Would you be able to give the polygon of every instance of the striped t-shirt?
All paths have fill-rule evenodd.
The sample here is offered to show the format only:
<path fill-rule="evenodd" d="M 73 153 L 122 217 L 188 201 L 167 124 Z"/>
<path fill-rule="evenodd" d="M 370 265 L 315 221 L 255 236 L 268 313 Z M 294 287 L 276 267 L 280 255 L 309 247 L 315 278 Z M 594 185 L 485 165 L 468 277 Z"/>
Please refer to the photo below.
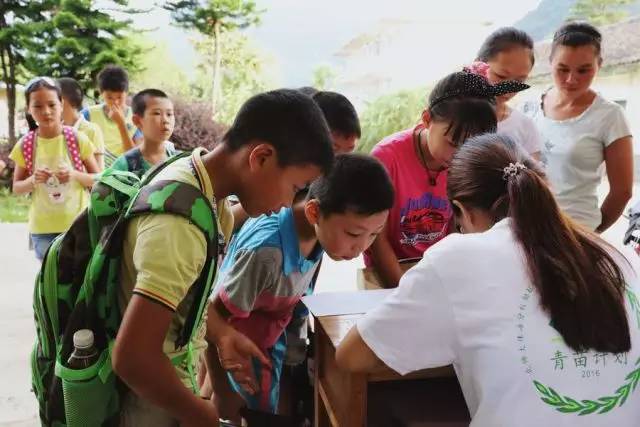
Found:
<path fill-rule="evenodd" d="M 245 223 L 232 242 L 218 274 L 214 295 L 218 295 L 231 315 L 229 322 L 238 330 L 250 338 L 263 350 L 271 348 L 282 334 L 290 320 L 294 308 L 308 288 L 322 257 L 323 250 L 318 246 L 307 259 L 301 254 L 293 216 L 291 208 L 284 208 L 277 214 L 251 219 Z"/>

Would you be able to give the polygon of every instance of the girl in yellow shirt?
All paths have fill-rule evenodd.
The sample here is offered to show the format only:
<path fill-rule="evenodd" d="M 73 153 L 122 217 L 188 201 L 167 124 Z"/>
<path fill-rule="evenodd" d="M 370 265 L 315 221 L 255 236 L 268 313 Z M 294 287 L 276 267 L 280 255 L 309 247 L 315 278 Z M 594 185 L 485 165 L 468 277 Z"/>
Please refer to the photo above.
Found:
<path fill-rule="evenodd" d="M 85 135 L 63 127 L 62 121 L 61 89 L 53 79 L 46 77 L 38 77 L 27 83 L 25 90 L 27 110 L 35 129 L 20 140 L 12 150 L 10 157 L 16 164 L 13 181 L 13 191 L 17 194 L 31 193 L 32 201 L 29 212 L 29 228 L 31 239 L 37 258 L 41 260 L 53 239 L 68 229 L 75 218 L 86 206 L 88 195 L 86 188 L 93 186 L 93 178 L 91 174 L 98 172 L 98 168 L 91 143 Z"/>

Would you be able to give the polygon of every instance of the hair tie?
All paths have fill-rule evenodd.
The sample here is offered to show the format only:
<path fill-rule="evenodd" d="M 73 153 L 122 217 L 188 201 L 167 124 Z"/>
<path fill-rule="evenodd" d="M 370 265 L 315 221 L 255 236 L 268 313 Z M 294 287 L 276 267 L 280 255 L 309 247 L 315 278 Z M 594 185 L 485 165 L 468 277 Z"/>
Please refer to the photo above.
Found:
<path fill-rule="evenodd" d="M 462 71 L 482 76 L 488 80 L 490 66 L 486 62 L 480 61 L 475 61 L 469 65 L 464 67 Z"/>
<path fill-rule="evenodd" d="M 465 71 L 459 72 L 461 80 L 457 87 L 447 92 L 433 100 L 429 106 L 429 110 L 439 103 L 447 99 L 457 96 L 475 97 L 479 98 L 492 99 L 496 97 L 510 93 L 516 93 L 529 88 L 530 86 L 524 83 L 517 81 L 505 81 L 492 85 L 485 76 L 476 73 L 465 67 Z M 482 68 L 479 64 L 478 68 L 479 71 Z"/>
<path fill-rule="evenodd" d="M 525 165 L 519 162 L 514 163 L 512 161 L 509 165 L 503 168 L 503 180 L 507 181 L 511 178 L 517 175 L 521 170 L 525 170 L 528 169 Z"/>

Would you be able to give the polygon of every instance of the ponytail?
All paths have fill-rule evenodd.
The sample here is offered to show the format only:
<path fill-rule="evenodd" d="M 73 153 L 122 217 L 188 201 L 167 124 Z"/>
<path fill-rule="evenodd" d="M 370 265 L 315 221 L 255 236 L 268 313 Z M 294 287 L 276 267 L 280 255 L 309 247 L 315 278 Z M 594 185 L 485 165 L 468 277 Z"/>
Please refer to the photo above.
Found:
<path fill-rule="evenodd" d="M 629 327 L 624 301 L 625 283 L 622 271 L 610 254 L 616 250 L 598 236 L 575 224 L 561 212 L 539 166 L 509 138 L 503 135 L 487 134 L 468 140 L 455 156 L 449 174 L 449 195 L 451 199 L 489 212 L 497 222 L 506 216 L 511 217 L 511 227 L 525 255 L 529 275 L 539 295 L 542 308 L 550 315 L 553 327 L 559 332 L 568 346 L 577 351 L 591 349 L 602 352 L 619 353 L 628 351 L 631 346 Z M 505 169 L 519 164 L 508 173 Z"/>
<path fill-rule="evenodd" d="M 25 114 L 25 118 L 27 122 L 29 129 L 29 131 L 34 131 L 38 128 L 38 124 L 30 113 L 26 112 Z"/>

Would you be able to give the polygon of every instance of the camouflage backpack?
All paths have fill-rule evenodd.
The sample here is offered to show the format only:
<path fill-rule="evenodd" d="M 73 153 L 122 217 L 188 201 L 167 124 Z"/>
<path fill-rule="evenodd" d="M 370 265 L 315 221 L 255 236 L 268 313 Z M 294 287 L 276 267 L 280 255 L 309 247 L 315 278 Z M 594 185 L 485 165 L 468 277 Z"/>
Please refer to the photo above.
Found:
<path fill-rule="evenodd" d="M 151 171 L 142 180 L 128 172 L 107 170 L 93 187 L 88 208 L 78 217 L 67 232 L 55 239 L 45 255 L 41 269 L 36 279 L 34 295 L 34 311 L 37 335 L 31 357 L 32 379 L 33 390 L 38 400 L 42 426 L 85 426 L 118 425 L 120 392 L 125 388 L 112 371 L 111 352 L 122 316 L 117 300 L 122 247 L 128 220 L 137 215 L 149 213 L 169 213 L 185 217 L 204 233 L 207 243 L 207 258 L 201 274 L 191 287 L 187 296 L 193 301 L 186 318 L 184 327 L 175 343 L 176 348 L 187 348 L 186 353 L 171 360 L 174 366 L 185 365 L 191 374 L 194 393 L 196 389 L 191 343 L 202 321 L 202 316 L 217 265 L 217 255 L 221 242 L 217 224 L 215 208 L 197 187 L 177 181 L 161 180 L 150 182 L 157 173 L 177 160 L 190 155 L 185 152 L 168 160 Z M 100 356 L 96 363 L 85 369 L 71 369 L 65 366 L 73 350 L 73 333 L 81 328 L 93 330 L 96 347 Z"/>

